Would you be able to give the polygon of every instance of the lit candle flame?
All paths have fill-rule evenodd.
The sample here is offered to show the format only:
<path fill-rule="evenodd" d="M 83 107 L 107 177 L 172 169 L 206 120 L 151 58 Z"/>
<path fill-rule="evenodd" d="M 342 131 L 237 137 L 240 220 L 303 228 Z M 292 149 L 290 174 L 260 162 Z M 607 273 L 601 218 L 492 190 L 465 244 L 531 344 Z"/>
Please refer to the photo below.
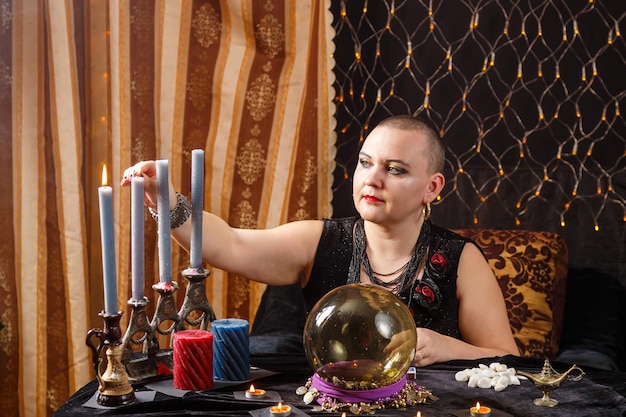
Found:
<path fill-rule="evenodd" d="M 478 401 L 476 404 L 476 410 L 480 410 L 480 404 Z"/>
<path fill-rule="evenodd" d="M 249 390 L 250 392 L 254 392 L 256 391 L 254 385 L 251 384 Z"/>
<path fill-rule="evenodd" d="M 102 175 L 102 186 L 106 186 L 107 184 L 107 173 L 106 164 L 103 164 Z"/>

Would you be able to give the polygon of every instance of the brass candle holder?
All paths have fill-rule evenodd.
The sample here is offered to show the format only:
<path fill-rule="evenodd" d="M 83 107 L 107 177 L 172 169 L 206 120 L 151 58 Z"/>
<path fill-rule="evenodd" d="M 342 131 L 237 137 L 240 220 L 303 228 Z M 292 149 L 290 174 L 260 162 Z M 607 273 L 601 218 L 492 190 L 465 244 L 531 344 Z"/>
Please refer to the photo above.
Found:
<path fill-rule="evenodd" d="M 176 304 L 173 293 L 178 289 L 178 285 L 175 281 L 170 283 L 164 282 L 159 282 L 151 287 L 160 294 L 157 302 L 155 314 L 151 323 L 153 329 L 161 335 L 170 335 L 179 327 L 181 320 L 176 307 Z M 168 321 L 172 321 L 172 325 L 164 330 L 159 326 Z"/>
<path fill-rule="evenodd" d="M 211 272 L 202 268 L 187 268 L 181 273 L 188 281 L 185 298 L 182 306 L 179 312 L 179 316 L 181 319 L 180 328 L 186 321 L 189 325 L 196 326 L 203 330 L 210 329 L 210 322 L 216 319 L 215 314 L 206 296 L 206 291 L 205 280 Z M 194 311 L 201 311 L 202 313 L 199 318 L 193 319 L 189 318 L 190 313 Z"/>
<path fill-rule="evenodd" d="M 104 406 L 115 407 L 135 403 L 136 399 L 135 395 L 124 366 L 122 362 L 122 358 L 124 351 L 119 323 L 123 312 L 119 311 L 117 314 L 107 315 L 103 310 L 99 315 L 104 319 L 104 329 L 93 328 L 87 332 L 86 343 L 92 352 L 92 360 L 96 377 L 98 381 L 99 385 L 97 397 L 97 403 Z M 100 366 L 103 360 L 100 355 L 103 348 L 106 347 L 107 367 L 103 374 L 100 373 Z M 94 343 L 94 337 L 98 339 L 98 344 Z"/>
<path fill-rule="evenodd" d="M 126 365 L 126 367 L 129 377 L 132 381 L 138 381 L 157 376 L 156 370 L 157 366 L 155 358 L 159 350 L 159 345 L 151 323 L 145 311 L 145 308 L 149 302 L 147 296 L 140 300 L 131 299 L 127 302 L 132 308 L 127 330 L 123 339 L 123 343 L 125 350 L 123 361 Z M 132 345 L 142 345 L 142 352 L 135 353 L 132 348 Z M 139 333 L 140 337 L 134 338 Z"/>

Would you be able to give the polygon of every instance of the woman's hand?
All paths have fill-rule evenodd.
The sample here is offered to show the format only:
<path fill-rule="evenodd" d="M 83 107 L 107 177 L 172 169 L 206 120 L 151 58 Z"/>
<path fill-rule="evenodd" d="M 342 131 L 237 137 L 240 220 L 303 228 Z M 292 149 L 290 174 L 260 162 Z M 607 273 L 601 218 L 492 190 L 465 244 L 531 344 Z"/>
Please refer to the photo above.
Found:
<path fill-rule="evenodd" d="M 412 337 L 413 331 L 405 330 L 400 332 L 393 335 L 390 340 L 383 350 L 386 353 L 390 353 L 392 356 L 402 351 L 407 350 L 415 350 L 416 340 Z"/>
<path fill-rule="evenodd" d="M 157 196 L 158 198 L 156 175 L 156 161 L 141 161 L 125 170 L 121 182 L 121 186 L 130 186 L 133 177 L 144 177 L 144 202 L 145 206 L 157 210 Z M 170 180 L 169 189 L 169 200 L 170 209 L 176 206 L 176 194 Z"/>
<path fill-rule="evenodd" d="M 417 339 L 415 356 L 413 362 L 417 366 L 424 366 L 447 360 L 442 357 L 441 353 L 446 351 L 446 337 L 432 330 L 418 327 L 417 329 Z"/>

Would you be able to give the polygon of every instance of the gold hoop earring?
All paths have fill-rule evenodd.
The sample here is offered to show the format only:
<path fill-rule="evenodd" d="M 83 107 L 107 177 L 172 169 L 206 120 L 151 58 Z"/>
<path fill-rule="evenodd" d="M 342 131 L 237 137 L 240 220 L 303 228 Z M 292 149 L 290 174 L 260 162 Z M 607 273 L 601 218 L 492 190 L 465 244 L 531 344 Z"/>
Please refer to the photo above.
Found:
<path fill-rule="evenodd" d="M 425 203 L 422 208 L 424 221 L 429 219 L 431 214 L 431 210 L 430 203 Z"/>

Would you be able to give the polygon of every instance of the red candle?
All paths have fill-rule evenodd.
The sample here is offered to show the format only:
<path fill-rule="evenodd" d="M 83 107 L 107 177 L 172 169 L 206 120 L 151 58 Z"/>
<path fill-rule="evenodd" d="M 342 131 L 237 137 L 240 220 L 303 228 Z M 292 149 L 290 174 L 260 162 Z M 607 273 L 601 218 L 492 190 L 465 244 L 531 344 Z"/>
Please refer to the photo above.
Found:
<path fill-rule="evenodd" d="M 213 384 L 213 335 L 210 331 L 204 330 L 184 330 L 173 333 L 173 369 L 174 373 L 173 380 L 173 386 L 178 389 L 191 390 L 203 390 L 211 388 Z"/>

